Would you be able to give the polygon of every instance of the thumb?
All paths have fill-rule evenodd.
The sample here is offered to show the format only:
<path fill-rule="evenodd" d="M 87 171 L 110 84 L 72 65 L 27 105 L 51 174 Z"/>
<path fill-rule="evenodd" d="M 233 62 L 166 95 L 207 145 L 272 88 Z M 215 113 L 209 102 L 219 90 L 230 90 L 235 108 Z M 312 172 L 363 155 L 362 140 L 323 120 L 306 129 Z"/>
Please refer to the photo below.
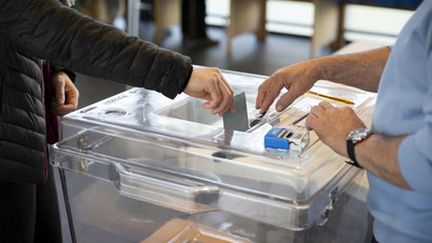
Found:
<path fill-rule="evenodd" d="M 55 91 L 56 103 L 59 104 L 64 104 L 65 100 L 65 83 L 66 82 L 58 80 L 60 81 L 56 82 L 55 83 Z"/>

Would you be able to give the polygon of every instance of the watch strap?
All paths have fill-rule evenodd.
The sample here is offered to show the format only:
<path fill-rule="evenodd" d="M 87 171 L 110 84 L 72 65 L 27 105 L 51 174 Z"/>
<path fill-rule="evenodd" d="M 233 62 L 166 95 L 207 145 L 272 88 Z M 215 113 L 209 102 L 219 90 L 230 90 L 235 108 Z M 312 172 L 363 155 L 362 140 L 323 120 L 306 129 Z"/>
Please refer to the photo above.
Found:
<path fill-rule="evenodd" d="M 360 168 L 362 168 L 358 162 L 357 161 L 355 157 L 355 150 L 354 152 L 355 145 L 351 140 L 347 140 L 347 150 L 348 156 L 350 160 L 346 161 L 347 163 L 357 167 Z"/>

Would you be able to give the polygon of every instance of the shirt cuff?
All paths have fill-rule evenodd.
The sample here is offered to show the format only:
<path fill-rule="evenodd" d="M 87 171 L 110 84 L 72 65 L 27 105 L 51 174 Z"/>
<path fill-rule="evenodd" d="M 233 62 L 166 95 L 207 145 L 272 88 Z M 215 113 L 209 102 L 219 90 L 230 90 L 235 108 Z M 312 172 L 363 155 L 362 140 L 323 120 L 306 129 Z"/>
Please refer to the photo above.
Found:
<path fill-rule="evenodd" d="M 411 188 L 416 191 L 432 195 L 432 165 L 419 149 L 416 142 L 416 133 L 405 138 L 400 145 L 398 155 L 401 172 L 403 176 Z"/>

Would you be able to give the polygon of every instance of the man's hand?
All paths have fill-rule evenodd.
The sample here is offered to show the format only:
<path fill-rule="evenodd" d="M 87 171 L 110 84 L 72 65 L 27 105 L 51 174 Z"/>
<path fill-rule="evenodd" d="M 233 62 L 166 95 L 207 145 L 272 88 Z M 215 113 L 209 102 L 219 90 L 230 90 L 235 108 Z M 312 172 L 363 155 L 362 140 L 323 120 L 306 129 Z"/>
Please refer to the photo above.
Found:
<path fill-rule="evenodd" d="M 267 111 L 282 89 L 285 88 L 289 90 L 277 101 L 276 110 L 281 111 L 287 107 L 297 98 L 309 90 L 318 79 L 318 69 L 315 64 L 317 62 L 313 60 L 296 64 L 280 69 L 274 73 L 266 80 L 261 84 L 258 90 L 258 95 L 256 101 L 256 109 L 259 109 L 262 114 Z"/>
<path fill-rule="evenodd" d="M 79 93 L 77 89 L 66 73 L 62 72 L 58 72 L 53 75 L 52 79 L 53 87 L 54 85 L 55 96 L 53 100 L 52 107 L 53 111 L 59 116 L 63 116 L 77 109 L 78 105 L 78 101 Z"/>
<path fill-rule="evenodd" d="M 221 72 L 218 68 L 194 68 L 191 77 L 187 86 L 183 92 L 191 96 L 207 100 L 202 107 L 206 109 L 211 109 L 213 114 L 221 115 L 228 111 L 234 111 L 233 96 L 234 92 L 228 83 L 224 78 Z"/>
<path fill-rule="evenodd" d="M 265 113 L 284 87 L 289 90 L 279 100 L 276 105 L 276 110 L 281 111 L 287 107 L 297 98 L 310 89 L 317 80 L 324 79 L 370 91 L 376 92 L 385 64 L 390 53 L 390 49 L 386 47 L 369 51 L 343 55 L 331 55 L 292 65 L 281 69 L 277 71 L 268 79 L 260 85 L 255 108 L 260 109 L 261 113 Z"/>
<path fill-rule="evenodd" d="M 346 157 L 347 157 L 346 138 L 349 133 L 354 129 L 366 127 L 362 120 L 358 117 L 350 107 L 345 107 L 339 108 L 333 107 L 330 103 L 323 101 L 317 106 L 312 107 L 309 115 L 306 120 L 306 125 L 308 129 L 315 131 L 320 139 L 336 152 Z"/>

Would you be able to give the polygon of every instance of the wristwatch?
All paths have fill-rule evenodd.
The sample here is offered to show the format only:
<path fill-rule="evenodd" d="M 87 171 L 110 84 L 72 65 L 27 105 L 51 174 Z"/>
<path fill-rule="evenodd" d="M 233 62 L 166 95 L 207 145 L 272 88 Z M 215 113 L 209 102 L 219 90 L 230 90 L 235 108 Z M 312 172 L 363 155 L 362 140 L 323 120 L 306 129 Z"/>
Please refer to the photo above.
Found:
<path fill-rule="evenodd" d="M 357 167 L 362 168 L 358 163 L 355 157 L 355 145 L 363 141 L 373 134 L 373 133 L 370 129 L 364 128 L 359 128 L 350 132 L 346 138 L 347 152 L 348 155 L 350 160 L 345 162 Z"/>

